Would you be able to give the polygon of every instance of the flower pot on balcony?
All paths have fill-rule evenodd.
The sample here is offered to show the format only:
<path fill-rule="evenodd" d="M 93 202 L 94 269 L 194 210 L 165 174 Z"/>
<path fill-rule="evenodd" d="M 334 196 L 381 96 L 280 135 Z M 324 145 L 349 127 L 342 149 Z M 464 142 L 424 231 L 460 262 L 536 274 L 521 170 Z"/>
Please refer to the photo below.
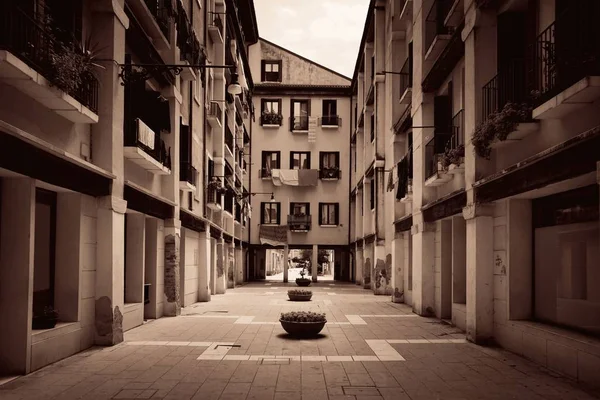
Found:
<path fill-rule="evenodd" d="M 296 280 L 296 284 L 299 286 L 303 287 L 308 286 L 311 284 L 312 280 L 307 278 L 297 278 Z"/>

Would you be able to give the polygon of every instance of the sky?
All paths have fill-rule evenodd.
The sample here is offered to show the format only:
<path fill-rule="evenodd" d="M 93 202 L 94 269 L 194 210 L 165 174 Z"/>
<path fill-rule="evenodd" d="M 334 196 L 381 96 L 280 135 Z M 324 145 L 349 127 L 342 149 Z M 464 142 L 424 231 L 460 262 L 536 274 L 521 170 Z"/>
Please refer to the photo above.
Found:
<path fill-rule="evenodd" d="M 259 36 L 292 51 L 315 62 L 323 65 L 350 78 L 353 74 L 364 27 L 369 0 L 254 0 L 258 26 Z"/>

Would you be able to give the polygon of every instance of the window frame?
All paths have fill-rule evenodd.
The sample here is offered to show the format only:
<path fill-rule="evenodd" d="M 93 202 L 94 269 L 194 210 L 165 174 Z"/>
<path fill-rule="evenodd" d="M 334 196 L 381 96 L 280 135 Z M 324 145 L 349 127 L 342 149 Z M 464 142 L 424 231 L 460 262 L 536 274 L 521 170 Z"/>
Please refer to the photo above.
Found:
<path fill-rule="evenodd" d="M 261 60 L 261 82 L 282 82 L 282 60 Z M 272 74 L 276 73 L 272 71 L 267 71 L 267 66 L 271 66 L 276 65 L 278 69 L 277 74 L 277 80 L 267 80 L 267 74 Z"/>
<path fill-rule="evenodd" d="M 296 169 L 294 166 L 294 155 L 299 155 L 299 164 L 298 170 L 303 169 L 311 169 L 311 151 L 290 151 L 290 159 L 289 163 L 290 167 L 292 170 Z M 306 155 L 306 160 L 307 168 L 302 168 L 302 155 Z"/>
<path fill-rule="evenodd" d="M 266 160 L 269 155 L 276 154 L 277 156 L 277 162 L 276 160 L 277 168 L 274 169 L 280 169 L 281 167 L 281 151 L 273 151 L 263 150 L 261 154 L 261 168 L 265 168 L 267 167 L 266 162 Z M 272 166 L 269 168 L 273 168 Z"/>
<path fill-rule="evenodd" d="M 281 202 L 261 202 L 260 211 L 261 209 L 261 225 L 280 225 L 281 219 Z M 271 215 L 271 211 L 269 211 L 269 222 L 265 222 L 267 214 L 266 211 L 266 206 L 268 205 L 269 210 L 276 209 L 276 221 L 272 223 Z"/>
<path fill-rule="evenodd" d="M 265 110 L 265 105 L 268 103 L 276 103 L 278 109 L 277 113 L 278 115 L 282 115 L 282 99 L 280 98 L 262 98 L 261 101 L 261 111 L 260 109 L 261 115 Z"/>
<path fill-rule="evenodd" d="M 332 168 L 336 168 L 340 169 L 340 152 L 338 151 L 322 151 L 320 152 L 319 153 L 319 168 L 322 170 L 326 168 L 330 169 Z M 335 159 L 334 166 L 330 166 L 324 167 L 324 160 L 330 156 L 334 156 Z"/>
<path fill-rule="evenodd" d="M 311 98 L 292 98 L 290 101 L 290 131 L 308 131 L 309 127 L 309 123 L 311 115 Z M 307 116 L 299 115 L 295 115 L 294 105 L 298 103 L 299 104 L 306 104 Z M 302 118 L 305 117 L 306 119 L 306 127 L 301 126 L 301 129 L 294 129 L 294 122 L 296 117 Z"/>
<path fill-rule="evenodd" d="M 371 211 L 375 210 L 376 200 L 376 188 L 375 179 L 372 179 L 369 185 L 370 185 L 370 207 Z"/>
<path fill-rule="evenodd" d="M 290 215 L 301 215 L 299 214 L 295 214 L 294 212 L 294 208 L 296 205 L 303 206 L 305 207 L 306 211 L 305 215 L 308 216 L 310 216 L 311 215 L 310 210 L 310 202 L 290 202 L 290 207 L 289 211 Z"/>
<path fill-rule="evenodd" d="M 339 203 L 327 203 L 319 202 L 319 226 L 328 227 L 339 226 Z M 326 216 L 327 218 L 327 222 L 332 222 L 329 219 L 329 208 L 334 206 L 335 213 L 334 224 L 328 223 L 323 224 L 323 217 Z M 325 209 L 327 212 L 324 213 Z"/>

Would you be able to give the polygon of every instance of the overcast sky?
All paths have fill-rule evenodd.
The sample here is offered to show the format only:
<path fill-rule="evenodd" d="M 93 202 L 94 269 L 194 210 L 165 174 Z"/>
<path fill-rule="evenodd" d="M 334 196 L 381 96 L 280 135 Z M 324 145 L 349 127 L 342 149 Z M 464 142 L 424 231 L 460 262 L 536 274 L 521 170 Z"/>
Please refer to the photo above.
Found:
<path fill-rule="evenodd" d="M 254 0 L 257 17 L 259 35 L 264 38 L 322 65 L 351 78 L 354 70 L 365 21 L 369 0 Z"/>

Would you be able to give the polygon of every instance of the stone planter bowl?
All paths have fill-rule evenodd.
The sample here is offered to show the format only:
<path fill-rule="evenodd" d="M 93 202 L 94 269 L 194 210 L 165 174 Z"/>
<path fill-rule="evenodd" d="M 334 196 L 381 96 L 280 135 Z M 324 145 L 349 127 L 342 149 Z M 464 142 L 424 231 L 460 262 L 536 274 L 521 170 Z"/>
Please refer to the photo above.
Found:
<path fill-rule="evenodd" d="M 310 301 L 312 297 L 312 294 L 305 295 L 301 294 L 292 294 L 288 293 L 289 300 L 294 301 Z"/>
<path fill-rule="evenodd" d="M 309 286 L 311 283 L 312 282 L 311 279 L 303 278 L 297 278 L 296 280 L 296 284 L 299 286 Z"/>
<path fill-rule="evenodd" d="M 294 322 L 284 321 L 280 319 L 280 322 L 283 328 L 289 335 L 297 337 L 313 337 L 318 335 L 324 327 L 327 321 L 319 322 Z"/>

